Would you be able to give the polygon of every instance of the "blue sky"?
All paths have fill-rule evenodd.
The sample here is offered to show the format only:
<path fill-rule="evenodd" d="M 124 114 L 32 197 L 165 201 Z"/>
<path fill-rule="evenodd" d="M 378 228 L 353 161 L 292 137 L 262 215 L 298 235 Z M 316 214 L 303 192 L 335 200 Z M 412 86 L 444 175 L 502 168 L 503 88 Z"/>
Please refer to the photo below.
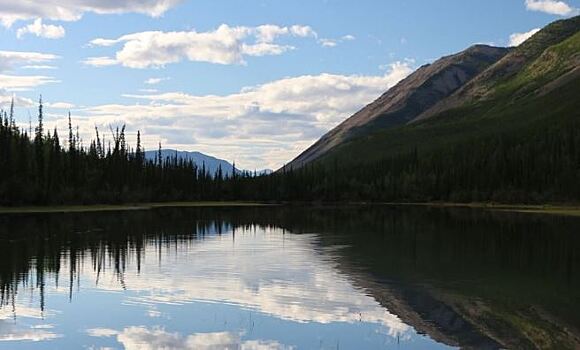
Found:
<path fill-rule="evenodd" d="M 29 113 L 36 118 L 35 102 L 42 93 L 47 106 L 47 125 L 64 130 L 66 113 L 70 110 L 84 140 L 90 140 L 95 125 L 102 129 L 126 123 L 131 138 L 141 129 L 147 148 L 155 148 L 159 141 L 166 147 L 199 151 L 232 161 L 245 168 L 275 168 L 290 160 L 328 130 L 371 101 L 419 66 L 477 43 L 505 46 L 519 43 L 537 29 L 557 19 L 579 14 L 580 0 L 403 1 L 275 0 L 133 0 L 30 0 L 26 2 L 0 0 L 0 103 L 5 109 L 12 95 L 17 97 L 19 123 L 27 125 Z"/>

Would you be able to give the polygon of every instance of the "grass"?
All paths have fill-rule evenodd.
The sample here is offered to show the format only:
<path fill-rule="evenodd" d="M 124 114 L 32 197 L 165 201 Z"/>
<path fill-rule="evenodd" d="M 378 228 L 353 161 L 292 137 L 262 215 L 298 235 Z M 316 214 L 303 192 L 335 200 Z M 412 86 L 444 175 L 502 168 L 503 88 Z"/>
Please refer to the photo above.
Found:
<path fill-rule="evenodd" d="M 227 201 L 209 201 L 205 202 L 170 202 L 148 203 L 125 204 L 113 205 L 81 205 L 59 206 L 35 206 L 13 207 L 0 207 L 0 214 L 26 214 L 49 213 L 71 213 L 94 212 L 117 211 L 144 210 L 149 210 L 159 208 L 180 208 L 203 207 L 250 207 L 271 206 L 275 204 L 251 202 Z M 535 214 L 546 214 L 564 216 L 573 216 L 580 217 L 580 205 L 555 205 L 548 204 L 544 205 L 523 205 L 488 203 L 462 203 L 440 202 L 410 203 L 394 203 L 379 203 L 383 205 L 396 206 L 419 206 L 449 208 L 472 208 L 490 210 L 515 212 Z M 367 205 L 370 203 L 364 203 L 360 205 Z M 308 202 L 303 205 L 309 205 Z"/>
<path fill-rule="evenodd" d="M 82 205 L 60 206 L 35 206 L 13 207 L 0 207 L 0 214 L 22 214 L 45 213 L 64 213 L 87 212 L 119 211 L 140 210 L 149 210 L 159 208 L 177 208 L 200 207 L 243 207 L 268 206 L 272 204 L 248 202 L 228 201 L 208 201 L 206 202 L 176 202 L 142 203 L 111 205 Z"/>
<path fill-rule="evenodd" d="M 513 212 L 536 214 L 545 214 L 563 216 L 573 216 L 580 217 L 580 206 L 572 204 L 553 205 L 551 204 L 540 205 L 510 204 L 488 203 L 462 203 L 440 202 L 427 202 L 425 203 L 385 203 L 386 205 L 399 206 L 422 206 L 446 208 L 472 208 L 489 210 Z"/>

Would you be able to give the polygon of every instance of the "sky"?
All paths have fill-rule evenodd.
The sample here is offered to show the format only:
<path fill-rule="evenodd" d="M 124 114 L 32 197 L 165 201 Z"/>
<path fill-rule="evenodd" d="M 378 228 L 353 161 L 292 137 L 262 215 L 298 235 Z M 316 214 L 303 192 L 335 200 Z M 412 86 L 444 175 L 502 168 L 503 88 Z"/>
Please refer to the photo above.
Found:
<path fill-rule="evenodd" d="M 28 129 L 30 120 L 36 122 L 38 101 L 41 94 L 45 108 L 45 126 L 65 135 L 69 110 L 85 144 L 93 138 L 95 126 L 103 133 L 126 123 L 128 141 L 134 143 L 139 129 L 146 149 L 156 149 L 159 142 L 166 148 L 201 152 L 236 163 L 240 169 L 278 168 L 291 160 L 333 127 L 376 98 L 420 66 L 478 43 L 500 46 L 516 46 L 549 22 L 580 14 L 580 0 L 498 0 L 476 1 L 454 0 L 429 1 L 409 0 L 102 0 L 0 0 L 0 108 L 7 109 L 14 97 L 19 126 Z"/>

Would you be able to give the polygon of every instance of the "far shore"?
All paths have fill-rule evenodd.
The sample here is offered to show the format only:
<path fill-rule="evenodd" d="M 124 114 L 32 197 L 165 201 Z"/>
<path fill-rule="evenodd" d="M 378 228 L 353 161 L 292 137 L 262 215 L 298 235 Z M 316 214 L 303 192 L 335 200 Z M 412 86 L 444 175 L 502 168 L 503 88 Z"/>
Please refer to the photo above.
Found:
<path fill-rule="evenodd" d="M 0 207 L 0 214 L 24 214 L 47 213 L 59 213 L 92 212 L 115 211 L 148 210 L 158 208 L 176 208 L 199 207 L 245 207 L 268 206 L 273 204 L 249 202 L 225 201 L 206 201 L 202 202 L 173 202 L 118 204 L 110 205 L 79 205 L 45 206 L 31 206 L 9 207 Z"/>
<path fill-rule="evenodd" d="M 146 203 L 135 203 L 104 205 L 73 205 L 0 207 L 0 214 L 72 213 L 91 212 L 117 211 L 148 210 L 159 208 L 217 207 L 254 207 L 284 205 L 293 205 L 297 204 L 304 205 L 323 205 L 326 203 L 310 203 L 306 202 L 294 203 L 290 202 L 274 204 L 275 203 L 232 201 L 197 201 L 193 202 L 168 202 Z M 403 203 L 391 202 L 385 203 L 359 202 L 357 203 L 349 202 L 343 203 L 327 203 L 331 205 L 341 204 L 350 205 L 376 205 L 399 206 L 415 206 L 445 208 L 468 208 L 536 214 L 541 214 L 565 216 L 575 216 L 580 217 L 580 205 L 576 204 L 556 204 L 534 205 L 503 204 L 495 203 L 461 203 L 439 202 L 407 202 Z"/>
<path fill-rule="evenodd" d="M 543 214 L 565 216 L 576 216 L 580 217 L 580 205 L 576 204 L 542 204 L 538 205 L 516 204 L 486 203 L 461 203 L 439 202 L 427 202 L 423 203 L 383 203 L 387 205 L 398 206 L 422 206 L 446 208 L 471 208 L 502 211 L 516 212 L 534 214 Z"/>

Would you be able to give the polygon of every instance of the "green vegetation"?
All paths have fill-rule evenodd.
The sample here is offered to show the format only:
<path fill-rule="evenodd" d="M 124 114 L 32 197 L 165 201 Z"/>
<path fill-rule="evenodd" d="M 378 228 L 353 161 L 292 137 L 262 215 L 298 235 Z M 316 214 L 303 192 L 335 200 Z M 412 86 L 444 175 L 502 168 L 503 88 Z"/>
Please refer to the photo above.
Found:
<path fill-rule="evenodd" d="M 83 144 L 73 126 L 69 114 L 69 131 L 67 147 L 62 146 L 57 130 L 45 132 L 43 121 L 44 120 L 42 98 L 39 103 L 38 122 L 33 135 L 31 130 L 22 130 L 16 126 L 13 103 L 8 112 L 0 113 L 0 206 L 36 205 L 144 203 L 166 201 L 189 201 L 230 200 L 237 199 L 237 185 L 241 176 L 249 178 L 250 174 L 240 173 L 234 166 L 233 175 L 226 178 L 221 168 L 213 175 L 206 170 L 205 164 L 198 165 L 177 157 L 161 158 L 161 150 L 155 161 L 146 160 L 138 131 L 136 147 L 132 148 L 126 143 L 124 126 L 115 130 L 111 129 L 111 139 L 107 140 L 99 134 L 99 129 L 95 130 L 96 137 L 87 147 Z"/>
<path fill-rule="evenodd" d="M 580 17 L 565 21 L 556 22 L 540 32 L 530 41 L 515 50 L 484 74 L 482 85 L 495 82 L 490 95 L 478 100 L 469 100 L 461 107 L 444 112 L 432 118 L 405 126 L 385 129 L 353 140 L 334 149 L 318 160 L 300 169 L 286 171 L 284 186 L 294 189 L 285 192 L 292 200 L 302 188 L 308 194 L 302 196 L 309 199 L 391 201 L 396 202 L 476 202 L 487 201 L 511 203 L 536 203 L 577 202 L 580 195 L 580 110 L 577 99 L 580 94 L 580 81 L 577 74 L 569 74 L 573 69 L 577 71 L 580 42 L 579 25 Z M 530 59 L 520 71 L 514 74 L 501 71 L 513 59 Z"/>
<path fill-rule="evenodd" d="M 0 206 L 140 203 L 174 201 L 319 201 L 446 202 L 565 203 L 577 202 L 580 197 L 580 127 L 578 56 L 580 49 L 580 16 L 551 24 L 474 79 L 477 91 L 485 91 L 484 97 L 464 100 L 463 105 L 422 121 L 399 127 L 384 128 L 377 132 L 359 136 L 334 148 L 330 152 L 298 169 L 284 168 L 272 175 L 258 177 L 232 169 L 232 177 L 224 176 L 221 170 L 211 175 L 204 166 L 176 157 L 146 161 L 139 134 L 134 150 L 126 144 L 124 127 L 112 131 L 108 144 L 95 129 L 96 138 L 87 146 L 83 145 L 70 122 L 67 148 L 62 146 L 57 131 L 45 133 L 43 125 L 43 105 L 39 103 L 38 122 L 34 135 L 15 126 L 13 109 L 0 115 Z"/>

